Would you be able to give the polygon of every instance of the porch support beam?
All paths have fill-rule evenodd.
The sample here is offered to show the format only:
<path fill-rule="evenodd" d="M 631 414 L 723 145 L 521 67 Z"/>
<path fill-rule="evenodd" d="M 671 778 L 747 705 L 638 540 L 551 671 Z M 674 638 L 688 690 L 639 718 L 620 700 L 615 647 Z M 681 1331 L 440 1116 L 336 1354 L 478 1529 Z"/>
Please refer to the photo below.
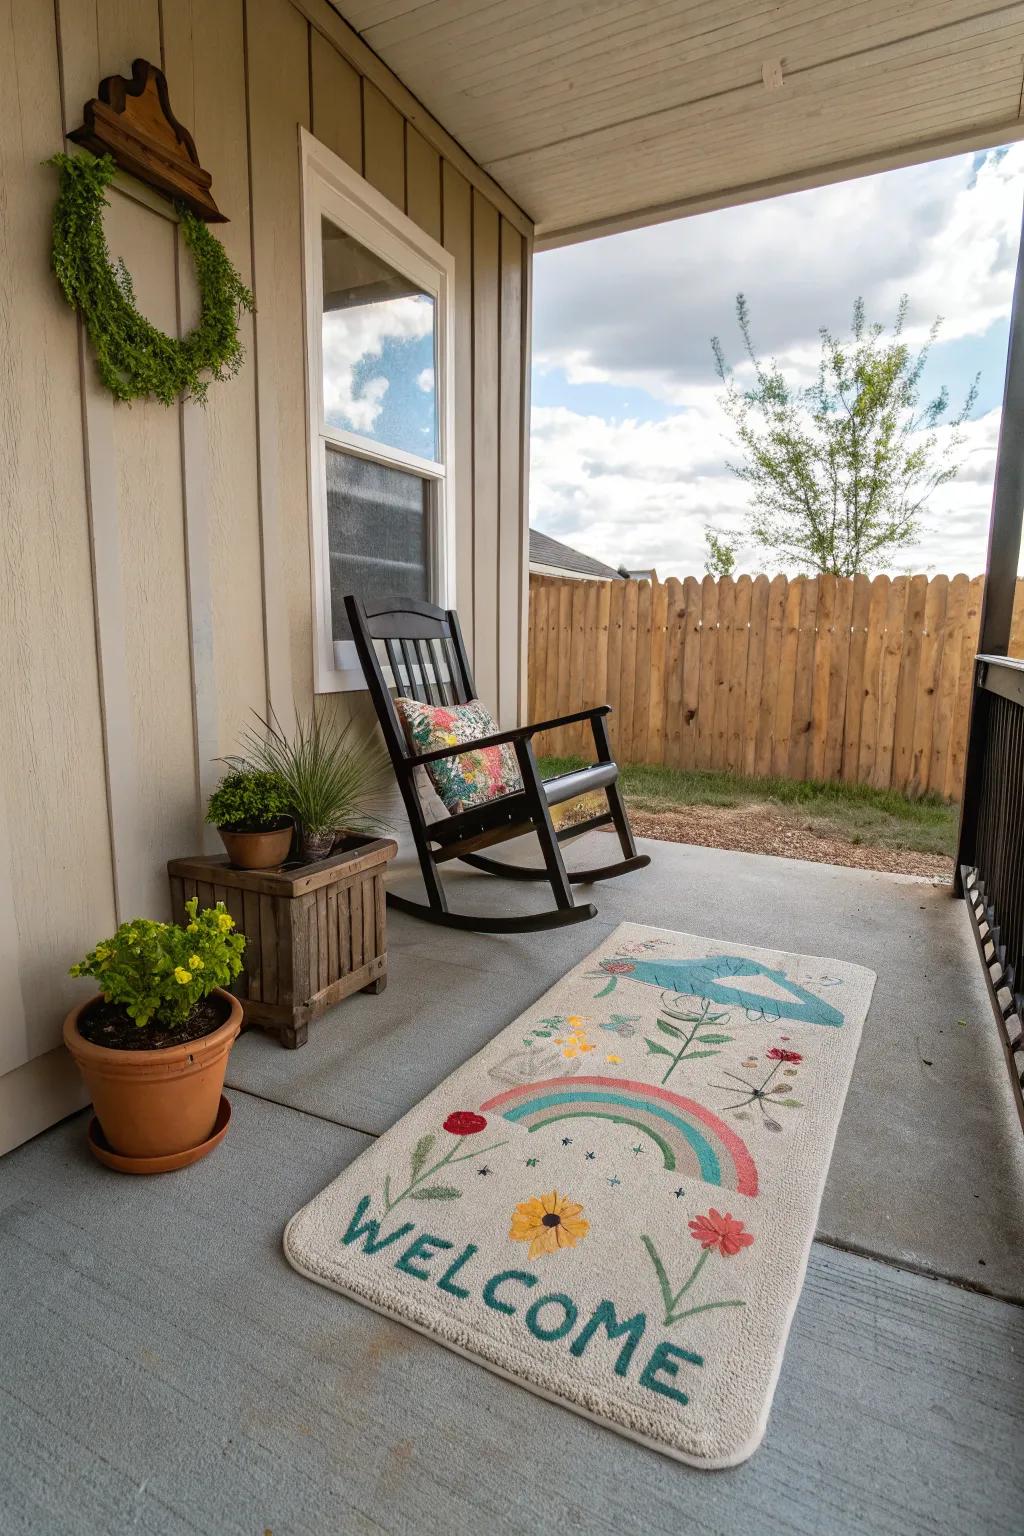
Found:
<path fill-rule="evenodd" d="M 1002 413 L 998 443 L 984 587 L 980 615 L 978 654 L 984 656 L 1004 656 L 1008 654 L 1024 513 L 1024 229 L 1023 225 L 1013 295 Z M 957 895 L 964 895 L 960 870 L 975 863 L 975 844 L 979 807 L 981 767 L 986 735 L 987 706 L 975 660 L 964 774 L 960 803 L 960 818 L 953 887 Z"/>

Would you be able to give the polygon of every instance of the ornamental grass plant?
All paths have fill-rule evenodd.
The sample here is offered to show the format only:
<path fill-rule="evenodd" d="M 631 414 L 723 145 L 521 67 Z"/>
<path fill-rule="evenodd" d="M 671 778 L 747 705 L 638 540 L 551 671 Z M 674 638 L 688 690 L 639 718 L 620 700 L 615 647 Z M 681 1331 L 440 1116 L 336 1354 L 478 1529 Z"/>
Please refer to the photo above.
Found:
<path fill-rule="evenodd" d="M 247 728 L 242 738 L 243 754 L 228 760 L 233 768 L 251 771 L 255 769 L 276 775 L 285 787 L 288 810 L 298 823 L 304 856 L 322 856 L 324 843 L 340 832 L 371 834 L 386 827 L 375 808 L 382 802 L 389 774 L 389 762 L 381 743 L 368 733 L 360 734 L 355 720 L 342 724 L 314 708 L 307 716 L 300 716 L 291 735 L 285 733 L 273 712 L 268 720 L 257 714 L 258 727 Z"/>

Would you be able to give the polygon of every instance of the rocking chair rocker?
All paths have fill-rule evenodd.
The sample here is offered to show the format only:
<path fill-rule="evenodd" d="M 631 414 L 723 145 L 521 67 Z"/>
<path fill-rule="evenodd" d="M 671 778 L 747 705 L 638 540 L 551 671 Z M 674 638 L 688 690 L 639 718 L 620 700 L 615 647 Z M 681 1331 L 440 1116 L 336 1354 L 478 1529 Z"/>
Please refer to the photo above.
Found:
<path fill-rule="evenodd" d="M 351 594 L 344 600 L 354 641 L 406 807 L 429 903 L 425 904 L 388 891 L 386 900 L 397 909 L 438 924 L 469 931 L 500 933 L 541 931 L 587 920 L 598 913 L 593 903 L 575 904 L 571 886 L 618 876 L 649 865 L 650 857 L 638 854 L 618 785 L 618 766 L 612 758 L 606 722 L 611 707 L 604 705 L 418 755 L 410 748 L 375 643 L 382 642 L 398 694 L 425 704 L 462 705 L 477 697 L 457 614 L 414 599 L 385 599 L 367 606 Z M 428 763 L 507 743 L 514 748 L 523 788 L 428 822 L 415 779 Z M 437 867 L 455 858 L 487 873 L 519 880 L 548 880 L 554 896 L 555 908 L 519 917 L 478 916 L 450 911 Z M 585 720 L 592 724 L 596 763 L 546 780 L 541 778 L 531 739 L 537 732 Z M 623 857 L 618 862 L 568 873 L 559 845 L 609 822 L 616 829 Z M 533 831 L 538 835 L 544 868 L 509 864 L 483 856 L 480 850 Z M 578 824 L 555 830 L 549 808 L 594 790 L 604 790 L 608 809 Z"/>

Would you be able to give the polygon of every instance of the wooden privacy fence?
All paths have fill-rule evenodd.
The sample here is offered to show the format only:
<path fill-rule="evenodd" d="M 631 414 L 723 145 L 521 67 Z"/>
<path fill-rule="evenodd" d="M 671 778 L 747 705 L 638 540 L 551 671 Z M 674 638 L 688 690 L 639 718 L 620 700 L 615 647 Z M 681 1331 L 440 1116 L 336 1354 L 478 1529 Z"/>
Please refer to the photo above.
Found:
<path fill-rule="evenodd" d="M 529 719 L 544 719 L 605 701 L 613 706 L 612 739 L 619 761 L 857 783 L 957 799 L 961 786 L 973 665 L 984 577 L 823 577 L 752 577 L 593 582 L 530 576 Z M 593 750 L 588 731 L 572 726 L 539 738 L 540 750 L 561 756 Z M 1024 582 L 1018 580 L 1010 654 L 1024 655 Z"/>

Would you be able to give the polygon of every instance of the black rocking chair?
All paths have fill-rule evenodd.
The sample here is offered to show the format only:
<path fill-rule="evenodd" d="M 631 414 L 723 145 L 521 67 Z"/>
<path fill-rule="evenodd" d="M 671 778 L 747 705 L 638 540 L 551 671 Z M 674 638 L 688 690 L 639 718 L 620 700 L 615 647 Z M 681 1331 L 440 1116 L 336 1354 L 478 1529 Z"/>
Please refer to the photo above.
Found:
<path fill-rule="evenodd" d="M 385 599 L 366 606 L 352 595 L 344 598 L 356 648 L 395 772 L 412 830 L 429 904 L 388 892 L 387 901 L 397 909 L 435 923 L 463 930 L 499 933 L 538 931 L 584 921 L 597 915 L 593 903 L 575 904 L 571 887 L 621 875 L 648 866 L 650 857 L 638 854 L 618 785 L 618 766 L 612 758 L 606 722 L 611 707 L 604 705 L 418 755 L 409 746 L 375 642 L 382 642 L 397 693 L 425 704 L 464 704 L 477 697 L 457 614 L 414 599 Z M 523 788 L 436 820 L 427 821 L 417 788 L 416 773 L 430 763 L 506 742 L 514 747 Z M 456 858 L 487 873 L 520 880 L 548 880 L 554 896 L 555 909 L 519 917 L 480 916 L 450 912 L 437 866 Z M 597 761 L 593 765 L 546 780 L 541 778 L 531 739 L 539 731 L 586 720 L 591 722 Z M 609 823 L 616 829 L 623 857 L 615 863 L 567 873 L 559 844 Z M 538 835 L 544 868 L 509 864 L 480 855 L 480 850 L 533 831 Z M 555 830 L 549 808 L 595 790 L 604 790 L 608 809 L 578 824 Z"/>

